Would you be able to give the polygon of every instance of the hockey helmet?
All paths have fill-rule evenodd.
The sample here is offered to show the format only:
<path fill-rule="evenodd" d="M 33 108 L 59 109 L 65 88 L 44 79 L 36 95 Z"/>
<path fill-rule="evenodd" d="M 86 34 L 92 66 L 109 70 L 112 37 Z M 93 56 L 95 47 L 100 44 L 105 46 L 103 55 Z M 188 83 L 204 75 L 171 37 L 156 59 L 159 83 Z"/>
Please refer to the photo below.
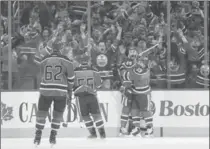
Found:
<path fill-rule="evenodd" d="M 52 47 L 53 51 L 59 51 L 63 48 L 63 44 L 60 40 L 56 39 L 52 44 Z"/>
<path fill-rule="evenodd" d="M 87 52 L 81 55 L 76 58 L 78 63 L 83 64 L 90 64 L 90 57 L 88 53 Z"/>

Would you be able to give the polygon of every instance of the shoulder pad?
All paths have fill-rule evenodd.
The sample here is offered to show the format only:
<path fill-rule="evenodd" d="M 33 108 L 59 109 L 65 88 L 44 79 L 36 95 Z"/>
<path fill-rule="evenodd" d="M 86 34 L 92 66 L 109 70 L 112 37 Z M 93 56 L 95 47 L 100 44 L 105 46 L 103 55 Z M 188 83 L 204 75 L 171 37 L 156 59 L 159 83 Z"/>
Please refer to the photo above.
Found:
<path fill-rule="evenodd" d="M 123 64 L 124 66 L 129 67 L 134 65 L 134 62 L 132 61 L 126 60 Z"/>
<path fill-rule="evenodd" d="M 46 59 L 51 57 L 51 55 L 45 55 L 42 59 L 42 61 Z"/>

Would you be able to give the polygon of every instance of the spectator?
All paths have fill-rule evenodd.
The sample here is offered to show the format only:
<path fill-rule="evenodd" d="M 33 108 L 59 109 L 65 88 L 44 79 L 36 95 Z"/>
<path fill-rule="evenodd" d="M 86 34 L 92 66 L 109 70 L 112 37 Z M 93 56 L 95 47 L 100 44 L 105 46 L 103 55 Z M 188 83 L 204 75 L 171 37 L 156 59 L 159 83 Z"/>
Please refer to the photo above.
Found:
<path fill-rule="evenodd" d="M 77 60 L 81 58 L 81 55 L 87 55 L 91 56 L 91 61 L 100 71 L 103 76 L 104 82 L 103 89 L 117 89 L 120 84 L 120 78 L 118 72 L 120 65 L 127 57 L 129 51 L 133 50 L 140 58 L 144 57 L 150 60 L 152 88 L 167 88 L 167 84 L 170 83 L 172 88 L 198 88 L 209 87 L 209 66 L 204 58 L 204 24 L 203 2 L 171 2 L 171 13 L 167 14 L 166 2 L 162 1 L 156 2 L 144 1 L 146 2 L 113 2 L 109 1 L 95 2 L 91 2 L 91 38 L 88 40 L 87 11 L 87 2 L 28 2 L 24 10 L 20 19 L 21 25 L 21 29 L 14 34 L 12 39 L 13 61 L 14 65 L 18 65 L 18 69 L 13 71 L 13 74 L 17 72 L 23 77 L 27 74 L 39 80 L 34 60 L 42 57 L 50 53 L 52 44 L 55 40 L 59 40 L 62 44 L 61 48 L 61 52 L 73 60 L 76 67 L 78 64 Z M 7 35 L 7 14 L 5 13 L 1 23 L 4 34 L 1 38 L 1 43 L 6 47 L 8 43 L 6 39 Z M 167 46 L 167 15 L 171 18 L 171 50 Z M 8 49 L 4 47 L 3 54 L 7 57 Z M 4 69 L 4 80 L 8 71 L 7 69 Z M 170 60 L 166 57 L 170 54 Z"/>

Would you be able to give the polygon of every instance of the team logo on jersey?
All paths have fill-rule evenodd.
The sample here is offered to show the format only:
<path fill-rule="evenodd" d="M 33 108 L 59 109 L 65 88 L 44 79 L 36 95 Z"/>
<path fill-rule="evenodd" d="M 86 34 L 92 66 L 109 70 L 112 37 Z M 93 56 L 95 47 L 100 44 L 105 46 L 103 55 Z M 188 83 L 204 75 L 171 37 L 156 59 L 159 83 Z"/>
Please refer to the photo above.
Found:
<path fill-rule="evenodd" d="M 101 54 L 97 56 L 96 61 L 98 66 L 101 67 L 105 67 L 107 65 L 108 61 L 108 59 L 106 55 L 102 54 Z"/>
<path fill-rule="evenodd" d="M 144 72 L 143 71 L 143 69 L 139 67 L 137 67 L 136 69 L 135 67 L 135 72 L 140 73 Z"/>
<path fill-rule="evenodd" d="M 209 66 L 207 65 L 202 65 L 200 69 L 201 76 L 202 75 L 206 77 L 210 76 L 209 75 Z"/>
<path fill-rule="evenodd" d="M 3 125 L 3 121 L 8 121 L 14 118 L 13 115 L 13 108 L 12 107 L 8 107 L 7 105 L 2 102 L 1 103 L 1 125 Z"/>

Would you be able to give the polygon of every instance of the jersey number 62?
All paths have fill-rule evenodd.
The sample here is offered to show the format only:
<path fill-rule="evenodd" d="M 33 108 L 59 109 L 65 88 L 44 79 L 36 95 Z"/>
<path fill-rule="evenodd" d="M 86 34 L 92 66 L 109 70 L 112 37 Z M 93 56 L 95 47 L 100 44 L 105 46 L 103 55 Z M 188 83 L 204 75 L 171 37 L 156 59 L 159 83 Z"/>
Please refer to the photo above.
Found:
<path fill-rule="evenodd" d="M 52 80 L 57 81 L 61 81 L 61 77 L 60 79 L 59 77 L 62 72 L 62 66 L 58 65 L 54 65 L 56 66 L 46 66 L 45 69 L 45 80 L 48 81 Z"/>

